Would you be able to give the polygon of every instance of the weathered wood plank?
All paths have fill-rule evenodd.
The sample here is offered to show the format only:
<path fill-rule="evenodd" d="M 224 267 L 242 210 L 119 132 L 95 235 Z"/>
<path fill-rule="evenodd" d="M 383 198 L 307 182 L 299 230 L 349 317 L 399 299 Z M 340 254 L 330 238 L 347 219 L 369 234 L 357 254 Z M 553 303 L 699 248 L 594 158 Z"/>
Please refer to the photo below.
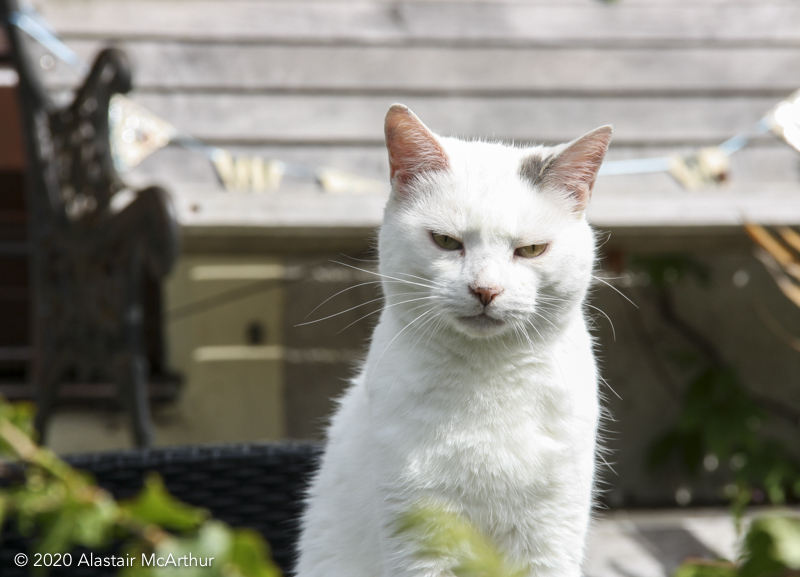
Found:
<path fill-rule="evenodd" d="M 372 146 L 295 146 L 291 147 L 269 146 L 233 146 L 228 149 L 233 153 L 301 164 L 311 167 L 328 166 L 388 183 L 388 163 L 385 148 L 379 144 Z M 175 146 L 170 146 L 149 157 L 135 171 L 136 180 L 143 185 L 159 182 L 169 187 L 185 188 L 186 185 L 216 189 L 216 177 L 206 156 Z M 753 183 L 773 182 L 796 183 L 800 176 L 800 157 L 796 151 L 777 142 L 771 143 L 767 141 L 770 145 L 747 147 L 733 156 L 731 180 L 736 183 Z M 608 157 L 609 161 L 621 159 L 659 157 L 677 153 L 688 153 L 688 148 L 641 147 L 625 147 L 613 142 Z M 602 181 L 615 188 L 647 188 L 653 186 L 654 175 L 602 177 Z M 287 179 L 285 187 L 294 188 L 298 182 Z M 680 190 L 678 186 L 672 187 L 671 182 L 669 190 Z"/>
<path fill-rule="evenodd" d="M 521 141 L 563 142 L 603 124 L 615 124 L 615 139 L 618 144 L 643 143 L 696 143 L 721 141 L 738 132 L 747 129 L 775 104 L 775 99 L 759 97 L 713 98 L 592 98 L 454 97 L 448 98 L 389 96 L 317 96 L 190 94 L 141 94 L 133 97 L 153 112 L 193 135 L 210 141 L 252 143 L 351 143 L 382 143 L 383 116 L 392 102 L 400 100 L 407 104 L 433 129 L 443 134 Z"/>
<path fill-rule="evenodd" d="M 600 227 L 671 227 L 738 226 L 746 219 L 765 224 L 800 224 L 800 184 L 772 184 L 767 186 L 735 185 L 723 190 L 700 193 L 655 194 L 647 190 L 632 189 L 609 192 L 599 184 L 586 215 L 594 225 Z M 274 235 L 276 230 L 318 227 L 329 229 L 366 229 L 379 226 L 385 202 L 385 195 L 329 195 L 308 193 L 252 195 L 183 191 L 175 194 L 178 218 L 183 226 L 194 230 L 193 234 L 202 234 L 203 230 L 239 228 L 252 230 L 253 235 L 260 229 Z"/>
<path fill-rule="evenodd" d="M 573 45 L 577 42 L 610 45 L 628 44 L 645 45 L 687 43 L 795 43 L 800 41 L 800 5 L 786 1 L 754 3 L 619 2 L 614 4 L 588 3 L 579 5 L 556 2 L 550 4 L 507 2 L 353 2 L 228 0 L 186 0 L 174 2 L 158 0 L 39 0 L 35 3 L 58 30 L 67 36 L 124 37 L 157 37 L 203 39 L 269 40 L 320 43 L 334 42 L 383 43 L 417 41 L 433 43 L 467 42 L 471 43 Z"/>
<path fill-rule="evenodd" d="M 667 94 L 741 92 L 758 93 L 788 93 L 800 87 L 800 48 L 692 48 L 622 50 L 618 49 L 484 49 L 476 48 L 295 46 L 179 43 L 175 42 L 130 41 L 121 44 L 131 58 L 135 72 L 135 83 L 139 90 L 197 90 L 322 92 L 422 94 L 483 94 L 487 95 L 577 93 L 606 94 L 616 93 Z M 43 74 L 51 86 L 73 85 L 78 80 L 74 72 L 60 64 Z M 100 41 L 72 41 L 68 44 L 88 62 L 100 48 Z"/>

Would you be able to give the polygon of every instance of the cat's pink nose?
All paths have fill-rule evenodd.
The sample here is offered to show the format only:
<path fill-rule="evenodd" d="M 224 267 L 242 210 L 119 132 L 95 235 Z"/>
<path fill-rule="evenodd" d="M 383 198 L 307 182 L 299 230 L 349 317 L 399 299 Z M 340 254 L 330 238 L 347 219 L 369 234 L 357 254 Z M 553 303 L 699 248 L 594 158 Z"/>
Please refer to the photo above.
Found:
<path fill-rule="evenodd" d="M 473 293 L 481 302 L 485 306 L 489 305 L 494 299 L 497 296 L 503 292 L 503 289 L 498 288 L 494 287 L 470 287 Z"/>

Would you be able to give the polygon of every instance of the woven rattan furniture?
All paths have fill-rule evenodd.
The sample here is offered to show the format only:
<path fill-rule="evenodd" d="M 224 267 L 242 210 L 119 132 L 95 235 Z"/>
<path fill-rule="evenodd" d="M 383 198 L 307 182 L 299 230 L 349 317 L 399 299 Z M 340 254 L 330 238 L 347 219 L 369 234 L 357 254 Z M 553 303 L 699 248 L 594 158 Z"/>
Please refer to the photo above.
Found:
<path fill-rule="evenodd" d="M 146 474 L 153 470 L 162 476 L 169 491 L 177 498 L 187 503 L 208 509 L 214 517 L 237 527 L 247 527 L 257 530 L 269 541 L 274 559 L 285 573 L 291 570 L 303 495 L 310 476 L 315 470 L 322 449 L 320 445 L 308 443 L 257 444 L 150 449 L 74 456 L 67 459 L 73 466 L 92 473 L 100 486 L 108 490 L 118 499 L 133 497 L 141 488 Z M 28 577 L 28 570 L 14 566 L 14 554 L 28 551 L 29 541 L 15 532 L 12 526 L 6 525 L 0 549 L 0 576 L 5 577 Z M 50 576 L 97 577 L 116 574 L 111 568 L 77 567 L 74 563 L 71 568 L 53 570 Z M 78 559 L 81 552 L 73 552 L 73 558 Z"/>

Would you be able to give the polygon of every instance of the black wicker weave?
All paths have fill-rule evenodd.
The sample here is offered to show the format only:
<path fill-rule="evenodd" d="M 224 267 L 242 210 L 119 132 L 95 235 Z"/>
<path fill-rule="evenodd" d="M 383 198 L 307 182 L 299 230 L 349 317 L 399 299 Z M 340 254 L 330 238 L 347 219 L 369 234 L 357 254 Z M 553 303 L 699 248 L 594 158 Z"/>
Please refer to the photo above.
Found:
<path fill-rule="evenodd" d="M 132 497 L 141 489 L 146 472 L 155 471 L 162 476 L 169 491 L 177 498 L 187 503 L 208 509 L 214 517 L 237 527 L 247 527 L 257 530 L 269 541 L 275 561 L 287 574 L 291 569 L 304 491 L 311 474 L 315 471 L 322 449 L 318 444 L 293 443 L 209 446 L 155 449 L 81 455 L 66 458 L 72 465 L 93 474 L 100 486 L 108 490 L 118 499 Z M 0 577 L 28 577 L 28 570 L 15 567 L 14 554 L 27 551 L 27 541 L 6 526 L 0 546 Z M 97 577 L 115 574 L 110 568 L 77 567 L 73 562 L 73 567 L 50 571 L 53 577 Z"/>

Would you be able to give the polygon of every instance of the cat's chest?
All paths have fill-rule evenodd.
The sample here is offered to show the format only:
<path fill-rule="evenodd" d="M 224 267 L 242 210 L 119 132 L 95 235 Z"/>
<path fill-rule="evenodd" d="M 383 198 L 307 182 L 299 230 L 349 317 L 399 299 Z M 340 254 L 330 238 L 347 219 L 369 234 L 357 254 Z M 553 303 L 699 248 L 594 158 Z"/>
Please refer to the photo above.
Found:
<path fill-rule="evenodd" d="M 384 483 L 395 485 L 401 491 L 443 493 L 461 498 L 470 495 L 478 499 L 488 495 L 535 494 L 576 473 L 575 467 L 591 461 L 597 407 L 590 352 L 587 348 L 583 362 L 543 364 L 533 359 L 523 358 L 503 363 L 473 362 L 468 358 L 459 363 L 444 359 L 423 359 L 386 364 L 370 374 L 374 380 L 367 381 L 375 462 Z"/>
<path fill-rule="evenodd" d="M 375 438 L 391 472 L 390 477 L 408 487 L 439 492 L 446 490 L 479 495 L 487 492 L 533 490 L 547 483 L 555 475 L 565 453 L 573 450 L 575 444 L 569 425 L 569 416 L 557 399 L 529 394 L 492 396 L 488 394 L 467 401 L 456 398 L 442 398 L 422 400 L 411 410 L 380 421 L 377 426 Z"/>

